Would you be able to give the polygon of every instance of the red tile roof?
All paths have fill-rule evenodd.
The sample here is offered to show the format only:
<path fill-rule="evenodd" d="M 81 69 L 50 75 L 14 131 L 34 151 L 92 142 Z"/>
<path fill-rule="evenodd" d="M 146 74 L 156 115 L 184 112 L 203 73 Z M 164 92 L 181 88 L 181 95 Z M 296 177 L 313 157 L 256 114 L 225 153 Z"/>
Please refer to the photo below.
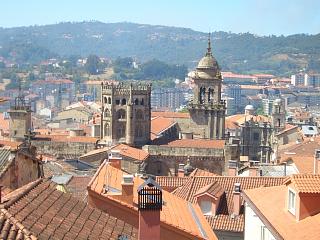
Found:
<path fill-rule="evenodd" d="M 308 174 L 293 174 L 295 175 L 291 175 L 290 178 L 287 179 L 285 183 L 288 185 L 289 183 L 293 183 L 293 184 L 296 189 L 298 193 L 320 193 L 320 175 Z"/>
<path fill-rule="evenodd" d="M 151 140 L 153 140 L 162 133 L 176 124 L 176 123 L 173 119 L 161 117 L 156 117 L 151 119 Z"/>
<path fill-rule="evenodd" d="M 285 185 L 269 187 L 264 187 L 253 189 L 243 191 L 243 196 L 246 201 L 249 205 L 254 211 L 264 222 L 264 223 L 269 225 L 268 229 L 270 230 L 275 237 L 276 234 L 278 239 L 302 240 L 300 239 L 316 240 L 320 239 L 320 230 L 319 226 L 320 220 L 320 213 L 308 217 L 302 220 L 297 221 L 295 217 L 288 211 L 286 206 L 287 188 Z"/>
<path fill-rule="evenodd" d="M 204 195 L 202 194 L 207 194 L 215 198 L 218 198 L 224 193 L 224 189 L 220 186 L 218 182 L 213 182 L 199 189 L 198 190 L 195 194 L 195 196 Z"/>
<path fill-rule="evenodd" d="M 178 140 L 175 140 L 163 146 L 175 147 L 188 148 L 214 148 L 223 149 L 225 145 L 225 140 L 214 140 L 196 139 L 182 139 Z"/>
<path fill-rule="evenodd" d="M 185 233 L 191 239 L 217 239 L 210 226 L 204 217 L 199 206 L 190 203 L 164 190 L 163 191 L 163 200 L 165 203 L 162 207 L 160 214 L 161 223 L 160 227 L 170 231 L 174 230 L 175 232 L 179 232 L 185 236 Z M 136 189 L 144 182 L 142 178 L 136 177 L 134 179 L 134 205 L 130 205 L 122 201 L 112 194 L 105 193 L 105 189 L 106 179 L 108 179 L 108 185 L 114 189 L 118 189 L 121 193 L 121 184 L 123 176 L 125 173 L 120 170 L 115 168 L 105 162 L 100 167 L 95 175 L 89 184 L 88 189 L 90 196 L 90 191 L 92 191 L 104 198 L 109 199 L 121 205 L 133 210 L 138 211 L 136 207 L 137 200 L 138 198 Z M 203 232 L 199 230 L 198 223 L 202 226 Z M 198 220 L 196 223 L 193 213 L 195 214 Z M 192 214 L 190 209 L 194 209 Z M 204 233 L 208 236 L 204 237 Z"/>
<path fill-rule="evenodd" d="M 149 153 L 143 150 L 129 146 L 125 144 L 119 144 L 112 148 L 112 150 L 119 150 L 121 155 L 138 160 L 143 161 L 147 159 L 149 155 Z"/>
<path fill-rule="evenodd" d="M 6 225 L 1 225 L 1 236 L 7 233 L 11 234 L 12 239 L 29 239 L 27 238 L 18 238 L 18 235 L 22 237 L 28 236 L 31 239 L 118 239 L 119 235 L 124 235 L 130 237 L 130 239 L 137 239 L 137 229 L 126 223 L 90 206 L 85 203 L 74 198 L 69 194 L 58 191 L 55 184 L 49 180 L 44 180 L 40 179 L 6 196 L 5 201 L 4 208 L 1 209 L 0 220 L 1 222 L 1 217 L 9 223 Z M 9 233 L 5 231 L 12 229 Z M 8 239 L 6 236 L 2 239 Z"/>
<path fill-rule="evenodd" d="M 219 206 L 216 216 L 206 216 L 209 220 L 211 227 L 215 230 L 238 232 L 242 232 L 244 230 L 243 213 L 241 213 L 239 217 L 234 218 L 230 217 L 233 212 L 233 195 L 234 187 L 235 183 L 241 183 L 241 189 L 247 189 L 256 188 L 262 186 L 276 186 L 282 184 L 285 178 L 279 177 L 239 177 L 221 176 L 203 177 L 197 176 L 199 177 L 192 177 L 181 187 L 177 188 L 174 192 L 175 195 L 193 203 L 196 203 L 196 193 L 202 188 L 212 183 L 218 183 L 224 191 L 225 195 L 221 197 Z"/>
<path fill-rule="evenodd" d="M 156 182 L 165 190 L 171 192 L 177 188 L 183 185 L 189 178 L 187 177 L 180 177 L 162 176 L 157 176 L 156 178 Z"/>
<path fill-rule="evenodd" d="M 96 143 L 98 139 L 99 138 L 84 136 L 75 136 L 57 135 L 36 135 L 35 137 L 40 140 L 41 139 L 50 139 L 50 141 L 57 142 L 70 142 L 87 143 Z"/>
<path fill-rule="evenodd" d="M 171 118 L 175 119 L 176 118 L 188 118 L 186 119 L 190 118 L 190 114 L 188 113 L 174 112 L 170 112 L 166 111 L 168 112 L 153 112 L 151 113 L 151 117 L 158 117 Z"/>

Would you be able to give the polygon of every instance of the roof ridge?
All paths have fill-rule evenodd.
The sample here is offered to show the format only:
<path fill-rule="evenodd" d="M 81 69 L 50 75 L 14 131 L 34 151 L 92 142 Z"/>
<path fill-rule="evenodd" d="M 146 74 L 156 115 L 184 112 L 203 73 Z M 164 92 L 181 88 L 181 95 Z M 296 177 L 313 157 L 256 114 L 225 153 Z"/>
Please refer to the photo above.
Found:
<path fill-rule="evenodd" d="M 42 183 L 44 179 L 42 178 L 40 178 L 31 183 L 24 189 L 11 199 L 7 202 L 3 204 L 3 208 L 8 208 L 12 205 L 18 201 L 33 189 L 41 183 Z"/>
<path fill-rule="evenodd" d="M 31 231 L 29 230 L 18 220 L 6 209 L 2 209 L 4 208 L 0 209 L 0 210 L 11 223 L 16 227 L 25 235 L 28 237 L 27 239 L 35 240 L 38 239 L 37 237 L 33 235 Z"/>

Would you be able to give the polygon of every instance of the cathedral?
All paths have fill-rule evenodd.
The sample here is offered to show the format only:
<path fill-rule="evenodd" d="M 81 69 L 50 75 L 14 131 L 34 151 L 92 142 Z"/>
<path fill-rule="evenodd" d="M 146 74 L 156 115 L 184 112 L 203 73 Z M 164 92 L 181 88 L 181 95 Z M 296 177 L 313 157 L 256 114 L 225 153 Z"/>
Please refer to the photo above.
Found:
<path fill-rule="evenodd" d="M 102 83 L 101 88 L 102 88 L 101 101 L 102 107 L 100 135 L 101 137 L 101 144 L 110 145 L 120 143 L 125 143 L 132 146 L 142 146 L 150 142 L 151 111 L 151 103 L 150 99 L 151 95 L 151 84 L 144 84 L 122 83 L 124 82 L 118 84 L 110 83 Z"/>
<path fill-rule="evenodd" d="M 196 70 L 191 73 L 191 77 L 194 82 L 194 94 L 193 99 L 189 104 L 188 108 L 190 115 L 190 129 L 193 135 L 192 138 L 209 139 L 225 139 L 225 120 L 226 106 L 225 102 L 221 100 L 221 91 L 222 79 L 219 66 L 212 54 L 210 36 L 209 38 L 207 51 L 205 55 L 199 62 Z"/>
<path fill-rule="evenodd" d="M 102 83 L 101 90 L 101 101 L 102 107 L 100 135 L 101 139 L 100 144 L 107 145 L 111 145 L 119 143 L 125 143 L 131 146 L 142 146 L 150 143 L 151 117 L 151 84 L 142 84 L 124 83 L 122 82 L 118 84 L 110 83 Z M 204 57 L 200 60 L 196 69 L 191 73 L 191 77 L 194 83 L 194 95 L 188 106 L 190 118 L 183 122 L 177 120 L 179 128 L 178 130 L 181 136 L 194 139 L 225 139 L 225 120 L 226 106 L 225 102 L 221 100 L 221 91 L 222 79 L 219 66 L 212 54 L 210 37 L 209 36 L 207 51 Z"/>

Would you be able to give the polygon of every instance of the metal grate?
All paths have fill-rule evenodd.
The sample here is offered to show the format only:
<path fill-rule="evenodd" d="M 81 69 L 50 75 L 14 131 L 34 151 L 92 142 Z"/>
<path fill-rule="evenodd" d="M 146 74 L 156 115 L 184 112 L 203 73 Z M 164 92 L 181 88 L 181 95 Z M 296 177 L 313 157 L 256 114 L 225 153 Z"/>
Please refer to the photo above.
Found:
<path fill-rule="evenodd" d="M 138 192 L 138 206 L 139 210 L 149 210 L 153 211 L 162 210 L 162 202 L 163 204 L 162 197 L 162 191 L 160 187 L 153 180 L 149 179 L 148 179 L 144 184 L 139 187 Z"/>

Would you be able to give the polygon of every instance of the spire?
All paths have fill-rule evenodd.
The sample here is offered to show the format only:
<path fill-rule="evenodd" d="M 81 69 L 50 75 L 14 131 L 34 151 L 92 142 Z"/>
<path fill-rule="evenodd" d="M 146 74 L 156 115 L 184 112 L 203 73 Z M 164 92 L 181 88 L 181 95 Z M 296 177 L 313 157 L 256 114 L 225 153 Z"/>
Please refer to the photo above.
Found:
<path fill-rule="evenodd" d="M 206 56 L 212 56 L 211 47 L 211 34 L 209 31 L 208 38 L 208 46 Z"/>

